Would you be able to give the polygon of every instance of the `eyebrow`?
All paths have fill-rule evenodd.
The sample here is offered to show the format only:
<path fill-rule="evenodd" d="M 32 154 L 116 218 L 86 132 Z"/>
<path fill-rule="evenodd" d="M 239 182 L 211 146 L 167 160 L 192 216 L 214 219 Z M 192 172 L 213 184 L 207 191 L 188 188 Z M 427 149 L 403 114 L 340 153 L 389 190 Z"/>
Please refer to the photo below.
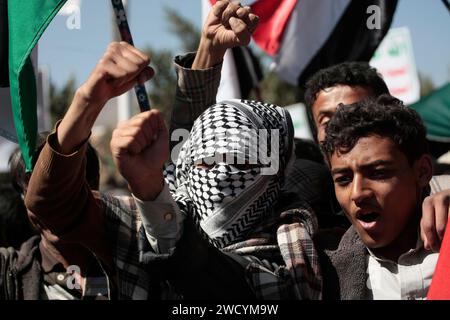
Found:
<path fill-rule="evenodd" d="M 318 116 L 326 115 L 327 116 L 331 116 L 336 112 L 333 110 L 321 110 L 323 111 L 319 111 Z"/>
<path fill-rule="evenodd" d="M 385 160 L 376 160 L 374 161 L 360 166 L 360 168 L 364 170 L 367 169 L 374 167 L 383 165 L 386 166 L 390 165 L 394 162 L 386 160 Z M 352 170 L 348 167 L 342 167 L 340 168 L 336 168 L 331 170 L 332 175 L 343 173 L 350 171 Z"/>

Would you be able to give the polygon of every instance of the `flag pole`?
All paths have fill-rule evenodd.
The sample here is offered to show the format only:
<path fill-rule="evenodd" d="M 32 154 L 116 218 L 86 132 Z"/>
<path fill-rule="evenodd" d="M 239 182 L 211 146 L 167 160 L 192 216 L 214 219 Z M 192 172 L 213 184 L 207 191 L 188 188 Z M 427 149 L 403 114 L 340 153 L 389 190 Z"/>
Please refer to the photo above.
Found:
<path fill-rule="evenodd" d="M 126 42 L 134 46 L 134 44 L 130 30 L 124 7 L 122 0 L 111 0 L 111 1 L 116 17 L 117 24 L 121 38 L 121 40 Z M 150 104 L 144 84 L 135 86 L 135 91 L 141 112 L 150 110 Z"/>

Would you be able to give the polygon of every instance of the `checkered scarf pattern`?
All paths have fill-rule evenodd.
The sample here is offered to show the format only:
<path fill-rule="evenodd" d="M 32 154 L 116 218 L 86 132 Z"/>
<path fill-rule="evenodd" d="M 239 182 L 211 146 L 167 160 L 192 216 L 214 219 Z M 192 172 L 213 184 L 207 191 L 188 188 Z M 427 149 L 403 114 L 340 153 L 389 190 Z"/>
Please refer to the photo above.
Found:
<path fill-rule="evenodd" d="M 322 298 L 322 277 L 319 264 L 319 258 L 312 239 L 318 228 L 317 218 L 310 207 L 305 203 L 297 208 L 285 211 L 278 216 L 265 221 L 254 230 L 248 239 L 234 244 L 224 248 L 222 251 L 239 255 L 250 262 L 245 268 L 246 278 L 258 298 L 269 300 L 277 299 L 318 300 Z"/>
<path fill-rule="evenodd" d="M 207 109 L 195 122 L 189 138 L 181 149 L 176 166 L 166 168 L 166 178 L 182 211 L 191 216 L 199 227 L 200 232 L 216 247 L 221 248 L 245 238 L 250 230 L 273 213 L 272 209 L 278 197 L 284 175 L 284 171 L 292 153 L 292 124 L 288 115 L 282 108 L 269 104 L 243 100 L 231 100 L 215 104 Z M 270 157 L 273 152 L 278 152 L 279 169 L 276 175 L 262 175 L 260 157 L 263 152 Z M 271 150 L 272 130 L 277 130 L 279 135 L 279 150 Z M 258 159 L 257 165 L 246 169 L 241 169 L 232 161 L 250 163 L 251 159 Z M 211 158 L 216 159 L 213 167 L 206 169 L 196 166 L 197 163 L 207 162 Z M 260 129 L 266 129 L 267 135 L 262 135 Z M 221 160 L 217 155 L 226 155 Z"/>
<path fill-rule="evenodd" d="M 146 300 L 149 298 L 150 278 L 145 266 L 139 262 L 138 247 L 138 231 L 142 224 L 133 198 L 125 196 L 118 197 L 107 194 L 101 194 L 106 217 L 109 240 L 113 249 L 113 258 L 116 266 L 117 278 L 117 291 L 119 300 Z"/>

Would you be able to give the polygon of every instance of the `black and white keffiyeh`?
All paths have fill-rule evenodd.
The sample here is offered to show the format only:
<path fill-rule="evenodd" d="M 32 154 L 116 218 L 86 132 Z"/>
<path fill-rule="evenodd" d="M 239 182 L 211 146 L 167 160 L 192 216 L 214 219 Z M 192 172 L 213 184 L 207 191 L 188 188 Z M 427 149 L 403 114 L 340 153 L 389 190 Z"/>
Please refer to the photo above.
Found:
<path fill-rule="evenodd" d="M 211 106 L 196 120 L 191 131 L 189 138 L 182 147 L 175 165 L 169 165 L 166 169 L 166 179 L 182 212 L 192 217 L 199 227 L 200 232 L 216 247 L 222 248 L 245 238 L 250 230 L 273 214 L 273 208 L 278 198 L 287 165 L 293 156 L 293 126 L 288 112 L 276 105 L 244 100 L 229 100 Z M 277 169 L 271 172 L 268 167 Z"/>

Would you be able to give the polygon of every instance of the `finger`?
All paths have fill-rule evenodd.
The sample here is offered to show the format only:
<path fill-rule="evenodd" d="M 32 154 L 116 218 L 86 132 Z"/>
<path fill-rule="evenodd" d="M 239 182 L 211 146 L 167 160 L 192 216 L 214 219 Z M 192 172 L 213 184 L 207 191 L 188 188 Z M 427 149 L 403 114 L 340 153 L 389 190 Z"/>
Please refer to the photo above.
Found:
<path fill-rule="evenodd" d="M 151 129 L 151 138 L 153 142 L 157 141 L 160 133 L 159 130 L 159 123 L 158 119 L 159 115 L 159 111 L 157 110 L 152 110 L 150 114 L 149 113 L 148 124 Z"/>
<path fill-rule="evenodd" d="M 159 114 L 158 110 L 155 109 L 150 111 L 143 114 L 137 116 L 136 125 L 138 125 L 142 128 L 143 132 L 144 133 L 149 144 L 153 142 L 153 141 L 157 139 L 155 138 L 158 134 L 157 118 Z"/>
<path fill-rule="evenodd" d="M 133 48 L 134 47 L 130 46 L 131 48 L 122 48 L 121 53 L 123 57 L 139 67 L 139 68 L 143 69 L 148 66 L 150 62 L 150 58 L 148 57 L 145 58 L 138 54 L 134 50 L 130 49 Z"/>
<path fill-rule="evenodd" d="M 118 65 L 110 58 L 106 57 L 107 58 L 102 59 L 100 63 L 100 66 L 99 71 L 106 80 L 108 82 L 113 82 L 125 76 L 126 76 L 126 70 L 123 69 Z"/>
<path fill-rule="evenodd" d="M 230 19 L 237 16 L 236 13 L 239 8 L 242 8 L 237 4 L 231 3 L 230 2 L 224 11 L 223 10 L 221 21 L 223 25 L 227 28 L 230 28 L 230 23 L 231 23 Z"/>
<path fill-rule="evenodd" d="M 117 55 L 113 57 L 115 64 L 121 68 L 122 69 L 126 71 L 128 77 L 135 77 L 140 71 L 139 65 L 134 63 L 130 60 L 120 55 L 121 56 Z M 130 79 L 126 79 L 127 81 Z"/>
<path fill-rule="evenodd" d="M 145 136 L 147 144 L 149 144 L 157 139 L 158 137 L 163 131 L 161 130 L 165 128 L 164 120 L 161 113 L 155 109 L 148 112 L 141 113 L 134 117 L 133 122 L 131 122 L 129 126 L 139 128 Z M 163 124 L 164 128 L 161 128 Z M 162 125 L 160 124 L 162 120 Z"/>
<path fill-rule="evenodd" d="M 128 126 L 120 130 L 119 135 L 122 139 L 123 138 L 129 137 L 135 139 L 139 145 L 141 149 L 145 149 L 150 143 L 151 142 L 147 139 L 145 134 L 141 128 L 132 126 Z"/>
<path fill-rule="evenodd" d="M 136 140 L 131 137 L 125 137 L 121 136 L 120 130 L 116 129 L 115 131 L 114 129 L 113 135 L 111 141 L 111 149 L 112 153 L 115 157 L 119 157 L 122 155 L 135 154 L 139 152 L 140 147 Z"/>
<path fill-rule="evenodd" d="M 141 145 L 138 140 L 137 140 L 133 137 L 121 137 L 120 140 L 121 145 L 120 145 L 122 150 L 128 154 L 132 155 L 136 155 L 142 152 L 143 149 Z"/>
<path fill-rule="evenodd" d="M 426 198 L 423 203 L 422 208 L 421 231 L 424 236 L 424 245 L 426 242 L 427 249 L 435 251 L 437 247 L 438 237 L 436 233 L 435 218 L 434 206 L 433 205 L 429 198 Z"/>
<path fill-rule="evenodd" d="M 250 33 L 252 34 L 256 28 L 259 22 L 259 17 L 251 13 L 251 8 L 248 6 L 240 8 L 239 8 L 236 13 L 237 13 L 237 17 L 245 23 Z"/>
<path fill-rule="evenodd" d="M 251 13 L 248 18 L 249 18 L 249 22 L 247 24 L 248 29 L 251 34 L 253 34 L 259 24 L 259 16 L 256 15 Z"/>
<path fill-rule="evenodd" d="M 246 24 L 249 22 L 250 22 L 249 15 L 251 12 L 251 8 L 248 6 L 244 7 L 241 7 L 237 9 L 236 13 L 236 17 L 243 20 Z"/>
<path fill-rule="evenodd" d="M 114 82 L 115 86 L 120 86 L 124 84 L 133 80 L 134 80 L 138 81 L 138 77 L 141 73 L 146 67 L 146 65 L 139 65 L 126 58 L 122 56 L 116 55 L 115 57 L 114 55 L 114 60 L 117 66 L 118 66 L 123 70 L 125 70 L 125 74 L 123 77 L 117 78 Z"/>
<path fill-rule="evenodd" d="M 159 112 L 158 117 L 158 126 L 160 135 L 164 136 L 166 139 L 167 140 L 168 140 L 169 134 L 168 129 L 165 122 L 163 114 Z"/>
<path fill-rule="evenodd" d="M 120 85 L 119 86 L 115 85 L 114 94 L 116 96 L 123 94 L 123 93 L 128 91 L 132 88 L 138 84 L 143 84 L 147 81 L 152 78 L 154 74 L 154 70 L 150 67 L 148 67 L 143 71 L 136 77 Z"/>
<path fill-rule="evenodd" d="M 431 249 L 428 244 L 425 233 L 424 232 L 422 226 L 422 221 L 420 224 L 420 234 L 422 241 L 424 244 L 424 248 L 427 250 L 431 250 Z"/>
<path fill-rule="evenodd" d="M 230 24 L 231 28 L 235 35 L 240 45 L 248 45 L 251 39 L 251 34 L 247 28 L 247 25 L 241 20 L 234 17 L 233 16 L 230 20 Z"/>
<path fill-rule="evenodd" d="M 212 12 L 217 18 L 221 18 L 224 11 L 227 7 L 229 3 L 229 1 L 225 0 L 219 0 L 221 1 L 217 1 L 217 2 L 212 8 Z"/>
<path fill-rule="evenodd" d="M 117 127 L 118 131 L 123 131 L 127 129 L 128 128 L 142 128 L 142 129 L 146 127 L 146 122 L 150 111 L 145 111 L 134 116 L 130 119 L 119 123 Z"/>
<path fill-rule="evenodd" d="M 169 136 L 168 132 L 167 127 L 165 124 L 164 118 L 162 114 L 158 112 L 154 118 L 155 122 L 155 125 L 158 130 L 156 136 L 155 134 L 155 139 L 154 144 L 155 148 L 161 152 L 166 155 L 166 159 L 163 160 L 166 162 L 169 156 Z"/>
<path fill-rule="evenodd" d="M 133 118 L 120 124 L 117 129 L 117 136 L 122 138 L 127 137 L 131 137 L 137 139 L 142 148 L 145 148 L 148 143 L 146 134 L 145 133 L 143 129 L 143 125 L 139 123 L 139 120 L 142 124 L 145 121 Z"/>
<path fill-rule="evenodd" d="M 435 218 L 436 222 L 436 231 L 439 239 L 439 243 L 441 242 L 444 236 L 448 218 L 448 204 L 446 204 L 444 199 L 440 198 L 435 199 L 438 200 L 442 200 L 433 202 L 435 203 L 434 207 L 436 216 Z"/>
<path fill-rule="evenodd" d="M 154 77 L 155 73 L 154 69 L 152 67 L 148 66 L 139 74 L 137 79 L 138 83 L 138 84 L 142 85 L 146 82 Z"/>
<path fill-rule="evenodd" d="M 144 64 L 146 65 L 150 64 L 151 59 L 150 58 L 150 57 L 135 47 L 131 45 L 126 42 L 120 42 L 120 44 L 127 52 L 131 52 L 142 59 Z"/>

